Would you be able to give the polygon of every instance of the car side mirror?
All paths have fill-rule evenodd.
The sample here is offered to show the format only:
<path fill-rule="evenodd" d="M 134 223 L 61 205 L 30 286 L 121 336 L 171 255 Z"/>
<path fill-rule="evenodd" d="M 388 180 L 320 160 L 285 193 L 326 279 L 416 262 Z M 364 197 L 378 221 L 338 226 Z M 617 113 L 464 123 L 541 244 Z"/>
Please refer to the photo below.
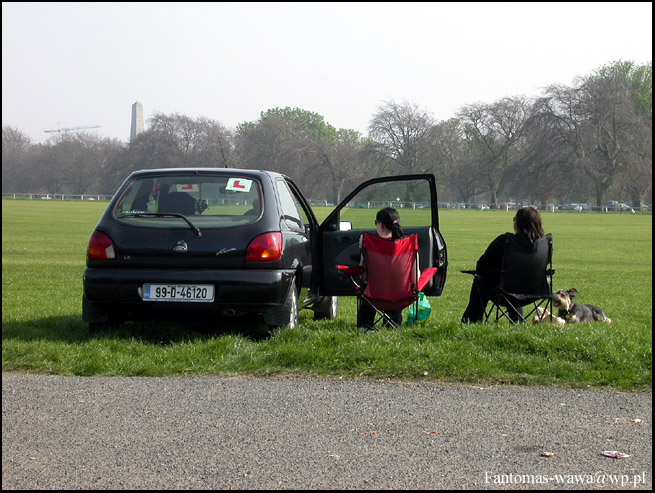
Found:
<path fill-rule="evenodd" d="M 340 231 L 348 231 L 352 229 L 352 223 L 349 221 L 340 221 L 339 228 Z"/>

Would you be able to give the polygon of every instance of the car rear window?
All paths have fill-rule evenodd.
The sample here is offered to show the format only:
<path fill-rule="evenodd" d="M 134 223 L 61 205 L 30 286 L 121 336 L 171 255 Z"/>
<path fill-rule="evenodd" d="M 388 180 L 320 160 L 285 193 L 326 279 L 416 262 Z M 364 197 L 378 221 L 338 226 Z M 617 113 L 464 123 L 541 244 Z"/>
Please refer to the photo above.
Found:
<path fill-rule="evenodd" d="M 240 176 L 204 176 L 188 175 L 137 177 L 130 182 L 118 201 L 113 211 L 114 217 L 120 221 L 145 227 L 185 227 L 186 223 L 183 219 L 165 214 L 182 214 L 200 228 L 221 228 L 248 224 L 258 220 L 262 211 L 261 188 L 257 180 Z"/>

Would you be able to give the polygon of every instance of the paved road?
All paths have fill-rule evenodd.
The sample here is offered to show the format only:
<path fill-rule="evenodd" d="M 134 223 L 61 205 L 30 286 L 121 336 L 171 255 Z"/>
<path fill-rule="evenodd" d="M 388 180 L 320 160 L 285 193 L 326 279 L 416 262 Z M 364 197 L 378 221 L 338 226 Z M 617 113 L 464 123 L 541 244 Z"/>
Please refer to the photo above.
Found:
<path fill-rule="evenodd" d="M 44 376 L 2 373 L 2 489 L 502 489 L 652 489 L 652 394 L 498 386 L 454 386 L 429 383 L 400 383 L 338 379 L 213 377 L 171 378 L 117 378 Z M 632 455 L 625 459 L 610 459 L 600 453 L 613 449 Z M 540 456 L 542 452 L 554 452 L 554 458 Z"/>

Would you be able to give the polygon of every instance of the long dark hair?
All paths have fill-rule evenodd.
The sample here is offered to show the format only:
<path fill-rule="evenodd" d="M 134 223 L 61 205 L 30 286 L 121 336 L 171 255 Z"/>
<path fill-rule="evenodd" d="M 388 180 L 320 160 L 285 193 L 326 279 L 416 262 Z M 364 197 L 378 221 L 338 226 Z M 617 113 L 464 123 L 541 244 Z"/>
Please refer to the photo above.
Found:
<path fill-rule="evenodd" d="M 392 239 L 395 240 L 402 238 L 404 235 L 402 228 L 400 225 L 400 218 L 399 214 L 396 209 L 390 207 L 379 210 L 376 215 L 376 222 L 380 222 L 388 229 L 392 232 Z"/>
<path fill-rule="evenodd" d="M 542 225 L 540 213 L 536 208 L 527 206 L 518 209 L 514 218 L 514 221 L 516 225 L 518 234 L 528 238 L 533 241 L 544 236 L 544 231 Z"/>

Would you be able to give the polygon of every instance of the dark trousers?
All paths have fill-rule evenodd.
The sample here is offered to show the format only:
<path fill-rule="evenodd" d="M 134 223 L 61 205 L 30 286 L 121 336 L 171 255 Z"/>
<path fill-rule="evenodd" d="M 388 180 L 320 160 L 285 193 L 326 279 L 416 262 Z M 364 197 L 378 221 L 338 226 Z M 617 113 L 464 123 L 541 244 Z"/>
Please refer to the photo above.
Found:
<path fill-rule="evenodd" d="M 359 301 L 357 323 L 358 328 L 369 328 L 373 327 L 376 315 L 376 310 L 365 301 Z M 395 312 L 384 312 L 392 321 L 398 325 L 402 324 L 402 310 Z M 390 325 L 385 319 L 385 325 L 390 326 Z"/>
<path fill-rule="evenodd" d="M 468 305 L 461 319 L 461 323 L 476 323 L 484 320 L 485 310 L 488 303 L 492 297 L 492 288 L 483 282 L 480 277 L 476 275 L 474 279 L 470 294 Z M 511 322 L 515 323 L 522 320 L 522 308 L 513 309 L 512 307 L 508 307 L 508 314 Z"/>

